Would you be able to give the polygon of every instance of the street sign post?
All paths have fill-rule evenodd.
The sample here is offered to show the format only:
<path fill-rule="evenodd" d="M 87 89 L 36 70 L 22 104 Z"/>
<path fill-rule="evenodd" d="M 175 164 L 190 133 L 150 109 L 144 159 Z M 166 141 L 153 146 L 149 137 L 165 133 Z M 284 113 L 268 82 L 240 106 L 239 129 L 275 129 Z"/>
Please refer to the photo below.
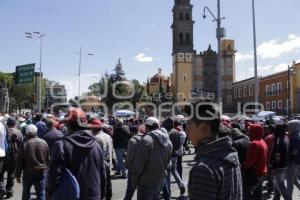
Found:
<path fill-rule="evenodd" d="M 34 77 L 35 65 L 34 63 L 32 64 L 23 65 L 19 66 L 16 66 L 16 84 L 24 84 L 33 83 L 34 81 Z"/>

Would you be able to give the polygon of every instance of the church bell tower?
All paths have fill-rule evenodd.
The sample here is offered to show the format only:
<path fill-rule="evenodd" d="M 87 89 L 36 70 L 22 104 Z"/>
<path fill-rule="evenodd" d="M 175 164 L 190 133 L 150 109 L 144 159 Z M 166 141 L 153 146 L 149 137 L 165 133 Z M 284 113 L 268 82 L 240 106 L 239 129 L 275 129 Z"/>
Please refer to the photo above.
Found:
<path fill-rule="evenodd" d="M 190 53 L 194 51 L 193 42 L 193 25 L 194 23 L 192 13 L 193 6 L 190 4 L 190 0 L 175 0 L 175 3 L 173 9 L 173 22 L 172 26 L 173 34 L 173 54 L 176 53 Z"/>
<path fill-rule="evenodd" d="M 193 28 L 194 22 L 192 13 L 193 7 L 190 2 L 190 0 L 174 0 L 173 15 L 173 23 L 171 27 L 173 35 L 173 48 L 172 52 L 173 60 L 173 70 L 172 81 L 174 85 L 174 95 L 177 101 L 188 101 L 193 85 L 193 62 L 195 51 L 194 52 L 193 35 Z"/>

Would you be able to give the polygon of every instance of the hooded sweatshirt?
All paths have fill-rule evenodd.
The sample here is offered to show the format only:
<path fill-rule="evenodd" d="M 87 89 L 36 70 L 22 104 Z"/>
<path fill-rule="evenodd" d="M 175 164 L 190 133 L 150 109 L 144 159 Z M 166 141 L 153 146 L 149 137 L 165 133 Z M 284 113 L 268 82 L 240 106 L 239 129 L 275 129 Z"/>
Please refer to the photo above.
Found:
<path fill-rule="evenodd" d="M 132 172 L 132 176 L 133 182 L 137 185 L 151 186 L 161 184 L 164 180 L 166 176 L 166 170 L 171 159 L 172 148 L 172 144 L 167 134 L 166 134 L 159 130 L 155 130 L 143 136 L 136 149 L 135 159 L 131 168 Z"/>
<path fill-rule="evenodd" d="M 59 183 L 59 180 L 61 176 L 61 172 L 64 167 L 66 162 L 67 167 L 76 178 L 79 184 L 80 188 L 80 200 L 102 200 L 105 196 L 105 190 L 106 178 L 103 157 L 102 151 L 98 143 L 96 142 L 94 137 L 87 131 L 77 131 L 72 134 L 67 136 L 60 140 L 54 143 L 52 150 L 49 170 L 48 185 L 47 191 L 50 196 L 55 190 Z"/>
<path fill-rule="evenodd" d="M 189 176 L 188 189 L 189 195 L 189 199 L 192 200 L 207 199 L 214 200 L 218 199 L 231 200 L 241 200 L 243 196 L 242 195 L 242 182 L 240 166 L 237 152 L 232 146 L 231 138 L 227 137 L 222 138 L 207 144 L 199 144 L 195 159 L 196 163 L 191 170 Z"/>
<path fill-rule="evenodd" d="M 262 126 L 258 124 L 254 124 L 250 126 L 249 133 L 251 142 L 249 147 L 247 153 L 246 159 L 243 165 L 244 169 L 249 169 L 253 167 L 254 167 L 257 177 L 263 176 L 267 174 L 267 164 L 268 152 L 268 148 L 264 140 L 263 139 L 264 131 Z"/>

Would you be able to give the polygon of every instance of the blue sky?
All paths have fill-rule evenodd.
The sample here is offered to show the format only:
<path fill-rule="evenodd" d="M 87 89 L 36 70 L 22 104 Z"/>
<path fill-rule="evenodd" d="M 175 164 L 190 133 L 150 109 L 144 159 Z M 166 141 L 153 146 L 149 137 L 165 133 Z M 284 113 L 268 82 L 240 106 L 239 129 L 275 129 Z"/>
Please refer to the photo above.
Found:
<path fill-rule="evenodd" d="M 172 69 L 172 59 L 171 55 L 172 43 L 172 33 L 170 27 L 172 23 L 172 14 L 173 0 L 53 0 L 0 0 L 0 71 L 15 71 L 15 66 L 39 61 L 39 41 L 25 38 L 25 31 L 39 31 L 45 33 L 43 53 L 43 71 L 48 79 L 63 81 L 67 85 L 69 97 L 74 96 L 77 90 L 76 84 L 78 69 L 78 52 L 81 45 L 84 53 L 95 53 L 92 57 L 83 55 L 82 60 L 83 85 L 82 90 L 87 92 L 87 85 L 98 79 L 100 75 L 106 71 L 111 72 L 120 56 L 128 78 L 135 79 L 145 82 L 148 77 L 156 73 L 158 68 L 162 68 L 165 74 L 169 74 Z M 259 56 L 258 62 L 260 76 L 285 69 L 293 60 L 300 60 L 300 31 L 298 10 L 300 6 L 300 0 L 268 0 L 260 1 L 256 0 L 257 39 Z M 221 0 L 222 8 L 222 16 L 227 18 L 222 22 L 227 32 L 227 38 L 235 39 L 237 52 L 237 79 L 244 79 L 253 75 L 253 55 L 251 4 L 251 0 Z M 209 6 L 212 11 L 216 11 L 216 0 L 192 0 L 194 7 L 193 17 L 196 22 L 194 30 L 194 40 L 195 48 L 198 52 L 206 49 L 210 43 L 216 50 L 215 25 L 209 18 L 202 19 L 203 6 Z"/>

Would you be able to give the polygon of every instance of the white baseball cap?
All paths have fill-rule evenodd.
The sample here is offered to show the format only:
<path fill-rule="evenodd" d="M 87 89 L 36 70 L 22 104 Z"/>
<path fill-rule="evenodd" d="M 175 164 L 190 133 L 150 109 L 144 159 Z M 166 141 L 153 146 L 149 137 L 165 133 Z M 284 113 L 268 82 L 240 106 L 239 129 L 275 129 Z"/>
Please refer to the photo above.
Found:
<path fill-rule="evenodd" d="M 36 135 L 38 130 L 38 129 L 35 125 L 31 124 L 27 126 L 26 129 L 26 134 L 29 135 Z"/>
<path fill-rule="evenodd" d="M 159 120 L 157 118 L 153 117 L 149 117 L 148 119 L 147 117 L 145 124 L 151 126 L 155 125 L 155 124 L 159 125 Z"/>

